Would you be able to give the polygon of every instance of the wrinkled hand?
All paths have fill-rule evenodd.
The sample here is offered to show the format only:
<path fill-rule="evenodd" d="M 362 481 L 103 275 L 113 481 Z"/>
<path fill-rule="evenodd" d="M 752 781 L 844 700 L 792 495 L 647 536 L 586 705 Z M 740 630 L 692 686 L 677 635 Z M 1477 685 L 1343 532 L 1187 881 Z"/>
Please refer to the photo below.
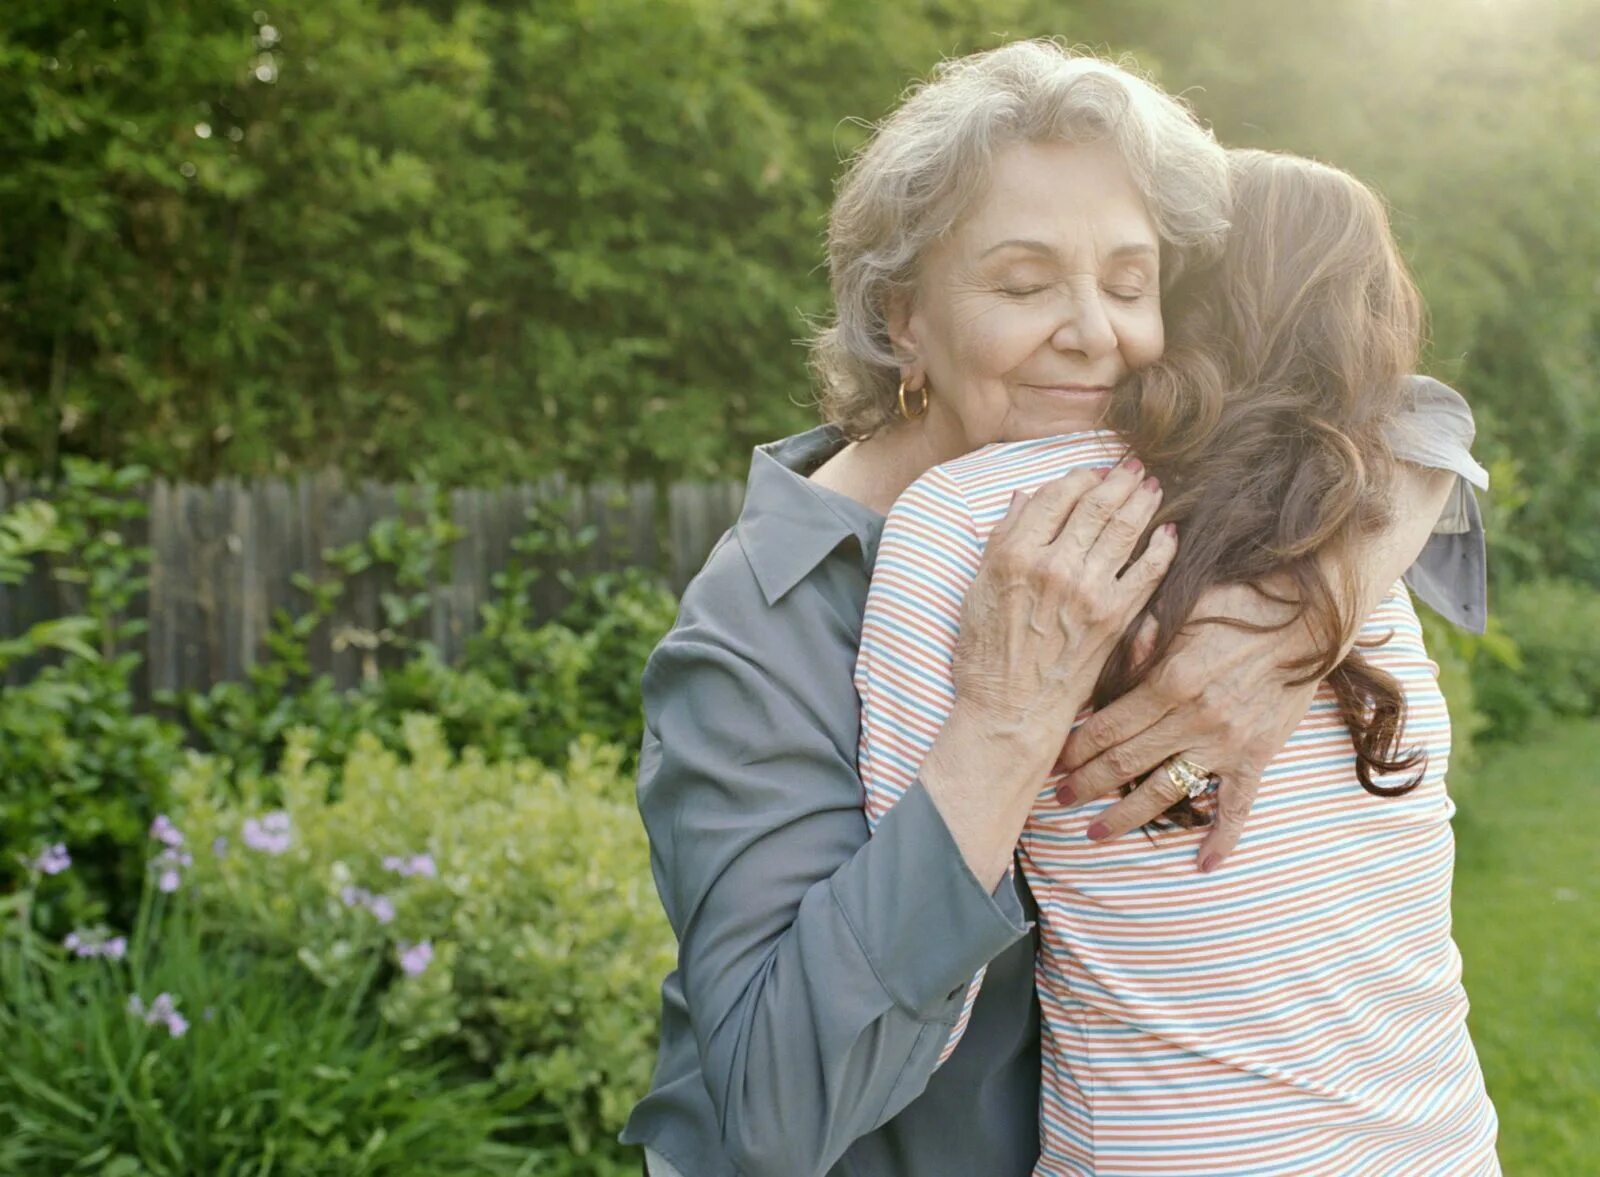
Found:
<path fill-rule="evenodd" d="M 1148 823 L 1184 794 L 1159 766 L 1169 757 L 1180 754 L 1220 776 L 1215 822 L 1196 853 L 1201 870 L 1214 870 L 1234 849 L 1247 822 L 1265 767 L 1281 750 L 1308 710 L 1318 684 L 1289 685 L 1300 674 L 1283 666 L 1312 648 L 1312 639 L 1300 624 L 1258 633 L 1223 624 L 1191 624 L 1175 642 L 1168 657 L 1132 691 L 1092 716 L 1067 741 L 1057 767 L 1070 773 L 1057 792 L 1063 804 L 1079 804 L 1111 792 L 1126 782 L 1146 778 L 1138 788 L 1097 818 L 1089 836 L 1114 838 Z M 1290 610 L 1246 586 L 1222 586 L 1202 595 L 1194 617 L 1224 616 L 1256 624 L 1279 625 Z"/>
<path fill-rule="evenodd" d="M 980 568 L 964 602 L 960 632 L 952 670 L 958 706 L 1046 772 L 1059 746 L 1060 736 L 1085 704 L 1116 642 L 1148 600 L 1176 553 L 1176 529 L 1160 528 L 1151 537 L 1143 554 L 1129 566 L 1129 559 L 1161 501 L 1160 485 L 1132 458 L 1110 471 L 1080 471 L 1041 487 L 1031 498 L 1019 495 L 990 538 Z"/>

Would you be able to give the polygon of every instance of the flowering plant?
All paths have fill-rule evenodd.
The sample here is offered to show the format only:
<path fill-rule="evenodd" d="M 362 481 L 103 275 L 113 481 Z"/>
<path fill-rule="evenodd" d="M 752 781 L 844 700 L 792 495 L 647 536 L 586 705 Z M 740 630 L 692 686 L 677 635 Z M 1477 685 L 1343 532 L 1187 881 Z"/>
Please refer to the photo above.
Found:
<path fill-rule="evenodd" d="M 489 1086 L 444 1063 L 410 1052 L 363 1000 L 378 976 L 392 966 L 375 943 L 347 987 L 321 986 L 293 960 L 259 952 L 247 935 L 204 918 L 183 878 L 171 886 L 165 876 L 188 842 L 182 825 L 164 814 L 150 827 L 150 861 L 131 934 L 100 926 L 75 929 L 56 945 L 34 924 L 38 887 L 74 869 L 70 847 L 55 843 L 29 858 L 27 882 L 16 894 L 0 898 L 0 1110 L 0 1173 L 254 1173 L 379 1172 L 425 1177 L 440 1173 L 513 1174 L 529 1171 L 526 1152 L 494 1142 L 507 1125 Z M 406 972 L 425 970 L 429 949 L 421 942 L 393 967 Z"/>
<path fill-rule="evenodd" d="M 412 713 L 403 718 L 404 757 L 363 732 L 338 770 L 314 760 L 315 733 L 292 730 L 279 773 L 238 786 L 218 761 L 195 755 L 173 781 L 174 812 L 195 845 L 226 839 L 222 854 L 197 854 L 191 877 L 204 910 L 300 965 L 325 986 L 345 988 L 381 957 L 373 984 L 380 1013 L 412 1051 L 447 1049 L 491 1073 L 510 1101 L 527 1109 L 528 1142 L 543 1174 L 621 1172 L 624 1154 L 612 1141 L 632 1103 L 646 1090 L 653 1063 L 659 980 L 673 967 L 673 941 L 649 881 L 647 847 L 618 749 L 580 740 L 560 772 L 526 759 L 490 763 L 473 747 L 456 757 L 437 718 Z"/>

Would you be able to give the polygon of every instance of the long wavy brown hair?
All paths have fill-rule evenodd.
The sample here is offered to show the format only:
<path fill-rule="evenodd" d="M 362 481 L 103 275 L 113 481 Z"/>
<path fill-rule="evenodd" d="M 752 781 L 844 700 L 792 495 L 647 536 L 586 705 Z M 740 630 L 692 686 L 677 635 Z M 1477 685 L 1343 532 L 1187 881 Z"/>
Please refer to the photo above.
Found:
<path fill-rule="evenodd" d="M 1385 431 L 1407 398 L 1407 376 L 1416 369 L 1422 334 L 1422 303 L 1394 242 L 1383 204 L 1364 184 L 1340 170 L 1292 155 L 1245 150 L 1230 153 L 1235 220 L 1218 263 L 1184 277 L 1167 297 L 1168 345 L 1162 360 L 1119 386 L 1107 419 L 1162 481 L 1166 498 L 1153 527 L 1174 520 L 1180 531 L 1179 553 L 1148 608 L 1159 625 L 1154 653 L 1135 666 L 1131 630 L 1097 685 L 1096 706 L 1122 695 L 1166 654 L 1186 623 L 1237 623 L 1193 616 L 1202 594 L 1216 585 L 1249 583 L 1290 608 L 1282 628 L 1303 624 L 1313 636 L 1315 653 L 1284 665 L 1301 683 L 1327 679 L 1353 737 L 1361 786 L 1379 796 L 1400 795 L 1420 782 L 1423 755 L 1403 748 L 1404 698 L 1397 682 L 1355 650 L 1340 655 L 1363 619 L 1354 615 L 1357 586 L 1350 576 L 1336 585 L 1322 557 L 1382 530 L 1391 522 L 1396 464 Z M 1184 800 L 1163 816 L 1179 826 L 1205 825 L 1210 815 Z M 1375 783 L 1374 774 L 1418 773 L 1399 786 Z"/>

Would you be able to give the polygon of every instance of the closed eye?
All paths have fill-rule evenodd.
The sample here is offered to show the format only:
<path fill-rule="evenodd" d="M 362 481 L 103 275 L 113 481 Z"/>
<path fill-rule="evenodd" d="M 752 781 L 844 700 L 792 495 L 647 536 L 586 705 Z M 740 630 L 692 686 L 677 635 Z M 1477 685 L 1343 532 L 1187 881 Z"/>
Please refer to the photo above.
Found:
<path fill-rule="evenodd" d="M 1000 288 L 1000 293 L 1008 297 L 1019 298 L 1027 297 L 1041 293 L 1049 288 L 1045 286 L 1032 286 L 1017 288 Z"/>
<path fill-rule="evenodd" d="M 1144 297 L 1144 290 L 1137 288 L 1121 287 L 1119 288 L 1107 288 L 1106 293 L 1118 301 L 1131 303 L 1138 301 Z"/>

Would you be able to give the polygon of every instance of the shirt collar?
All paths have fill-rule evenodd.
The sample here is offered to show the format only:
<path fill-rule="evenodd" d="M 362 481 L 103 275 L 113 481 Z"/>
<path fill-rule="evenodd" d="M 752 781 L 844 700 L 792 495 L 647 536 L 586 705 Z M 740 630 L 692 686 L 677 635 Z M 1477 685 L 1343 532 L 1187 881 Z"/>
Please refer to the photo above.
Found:
<path fill-rule="evenodd" d="M 883 516 L 845 496 L 814 483 L 805 475 L 847 444 L 844 435 L 835 426 L 825 425 L 754 449 L 743 507 L 736 525 L 746 557 L 769 605 L 775 604 L 843 543 L 854 538 L 864 566 L 870 570 L 883 524 Z"/>

